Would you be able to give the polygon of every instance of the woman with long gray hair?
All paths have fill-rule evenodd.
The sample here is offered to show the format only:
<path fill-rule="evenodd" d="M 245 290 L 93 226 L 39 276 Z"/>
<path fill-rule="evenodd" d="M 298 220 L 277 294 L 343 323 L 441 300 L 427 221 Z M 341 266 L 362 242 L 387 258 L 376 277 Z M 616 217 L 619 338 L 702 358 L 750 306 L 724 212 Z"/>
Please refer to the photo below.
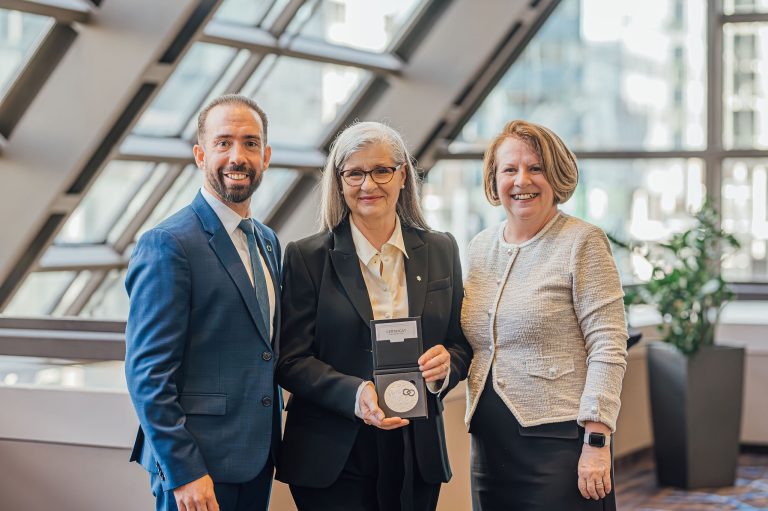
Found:
<path fill-rule="evenodd" d="M 443 396 L 466 376 L 472 352 L 459 327 L 463 290 L 458 248 L 452 235 L 430 231 L 420 210 L 416 172 L 401 136 L 389 126 L 374 122 L 359 122 L 345 129 L 334 142 L 324 169 L 321 186 L 321 232 L 286 246 L 282 301 L 281 345 L 277 371 L 279 384 L 292 393 L 276 478 L 288 484 L 299 510 L 435 510 L 441 484 L 451 478 L 441 417 Z M 419 369 L 427 384 L 427 419 L 409 420 L 384 414 L 373 383 L 370 320 L 421 317 L 424 352 L 418 360 Z"/>

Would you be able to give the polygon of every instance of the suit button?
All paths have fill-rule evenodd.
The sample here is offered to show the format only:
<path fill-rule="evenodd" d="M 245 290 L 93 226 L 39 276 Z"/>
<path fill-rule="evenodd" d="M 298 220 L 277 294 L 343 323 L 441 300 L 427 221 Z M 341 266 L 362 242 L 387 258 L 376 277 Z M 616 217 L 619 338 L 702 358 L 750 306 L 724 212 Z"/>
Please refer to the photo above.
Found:
<path fill-rule="evenodd" d="M 272 404 L 272 398 L 268 396 L 264 396 L 262 399 L 262 405 L 266 407 L 270 407 Z"/>
<path fill-rule="evenodd" d="M 555 376 L 557 372 L 557 368 L 555 367 L 550 367 L 548 370 L 549 375 L 553 377 Z"/>
<path fill-rule="evenodd" d="M 497 379 L 497 384 L 500 388 L 504 388 L 506 384 L 504 380 L 502 379 Z"/>
<path fill-rule="evenodd" d="M 268 351 L 264 351 L 266 352 L 263 352 L 262 357 L 264 361 L 270 361 L 272 358 L 272 353 Z"/>

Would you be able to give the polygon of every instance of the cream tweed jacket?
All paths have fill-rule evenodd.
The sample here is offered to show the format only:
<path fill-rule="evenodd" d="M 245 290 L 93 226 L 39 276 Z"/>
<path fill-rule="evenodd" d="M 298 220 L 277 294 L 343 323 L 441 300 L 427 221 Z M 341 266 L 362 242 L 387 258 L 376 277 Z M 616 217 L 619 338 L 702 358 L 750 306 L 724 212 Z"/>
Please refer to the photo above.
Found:
<path fill-rule="evenodd" d="M 560 212 L 533 238 L 517 246 L 503 240 L 504 223 L 486 229 L 473 239 L 469 247 L 469 262 L 462 313 L 462 328 L 475 353 L 469 371 L 465 424 L 469 424 L 492 367 L 494 377 L 493 388 L 523 427 L 577 419 L 582 426 L 586 420 L 600 422 L 615 430 L 620 404 L 620 393 L 626 365 L 627 332 L 622 298 L 623 292 L 608 240 L 601 229 L 574 217 Z"/>

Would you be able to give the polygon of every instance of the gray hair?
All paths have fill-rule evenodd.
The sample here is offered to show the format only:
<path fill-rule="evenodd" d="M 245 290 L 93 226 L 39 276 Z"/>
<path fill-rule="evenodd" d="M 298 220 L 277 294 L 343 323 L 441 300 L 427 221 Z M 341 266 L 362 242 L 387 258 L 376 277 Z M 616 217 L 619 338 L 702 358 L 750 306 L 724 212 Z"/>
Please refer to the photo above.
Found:
<path fill-rule="evenodd" d="M 320 185 L 321 191 L 321 207 L 320 228 L 330 230 L 335 228 L 351 213 L 343 195 L 341 178 L 339 172 L 348 159 L 356 152 L 373 143 L 381 143 L 388 147 L 392 158 L 398 164 L 402 164 L 405 171 L 404 187 L 400 192 L 396 209 L 402 225 L 430 231 L 421 211 L 417 184 L 418 176 L 414 168 L 411 157 L 400 134 L 392 128 L 379 122 L 355 122 L 340 133 L 334 141 L 324 167 Z"/>

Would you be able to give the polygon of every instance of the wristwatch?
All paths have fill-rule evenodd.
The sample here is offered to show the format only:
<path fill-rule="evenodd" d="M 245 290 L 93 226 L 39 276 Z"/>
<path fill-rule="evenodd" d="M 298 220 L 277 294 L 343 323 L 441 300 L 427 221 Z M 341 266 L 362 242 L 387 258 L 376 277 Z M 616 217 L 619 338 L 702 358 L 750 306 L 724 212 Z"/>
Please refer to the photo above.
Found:
<path fill-rule="evenodd" d="M 584 439 L 583 438 L 584 443 L 589 445 L 589 446 L 601 448 L 610 445 L 610 435 L 606 436 L 605 434 L 597 432 L 585 432 Z"/>

